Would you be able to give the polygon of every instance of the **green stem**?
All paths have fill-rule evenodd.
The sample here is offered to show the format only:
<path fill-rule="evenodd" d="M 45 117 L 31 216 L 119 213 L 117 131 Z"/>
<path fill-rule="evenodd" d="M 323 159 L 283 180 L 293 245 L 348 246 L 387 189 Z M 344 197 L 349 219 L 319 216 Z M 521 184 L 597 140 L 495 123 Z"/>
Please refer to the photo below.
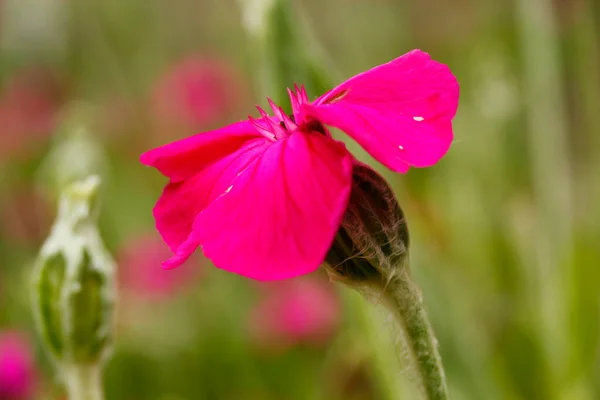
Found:
<path fill-rule="evenodd" d="M 426 396 L 426 400 L 449 400 L 449 394 L 444 371 L 438 348 L 438 344 L 427 316 L 420 291 L 407 272 L 403 270 L 399 275 L 392 278 L 385 289 L 384 300 L 398 321 L 404 333 L 404 340 L 409 350 L 420 385 Z"/>
<path fill-rule="evenodd" d="M 528 293 L 532 293 L 532 317 L 537 320 L 533 324 L 538 330 L 548 368 L 546 393 L 560 399 L 560 389 L 571 374 L 568 361 L 570 345 L 567 329 L 570 318 L 567 299 L 571 283 L 565 272 L 574 267 L 570 258 L 573 251 L 573 179 L 569 154 L 570 148 L 563 79 L 559 28 L 557 26 L 556 9 L 551 0 L 520 0 L 515 3 L 522 50 L 523 68 L 523 90 L 527 119 L 533 190 L 537 218 L 533 242 L 535 247 L 527 250 L 535 257 L 533 267 L 525 269 L 530 273 L 526 287 Z"/>
<path fill-rule="evenodd" d="M 77 365 L 67 366 L 63 368 L 63 377 L 69 400 L 104 400 L 104 395 L 101 380 L 101 373 L 100 368 L 96 365 L 83 366 Z"/>

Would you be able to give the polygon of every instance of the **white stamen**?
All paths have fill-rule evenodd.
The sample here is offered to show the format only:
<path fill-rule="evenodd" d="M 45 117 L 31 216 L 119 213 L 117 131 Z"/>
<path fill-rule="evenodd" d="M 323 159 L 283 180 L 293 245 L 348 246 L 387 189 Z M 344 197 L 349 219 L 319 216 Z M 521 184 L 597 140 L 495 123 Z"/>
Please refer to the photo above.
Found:
<path fill-rule="evenodd" d="M 424 120 L 425 119 L 421 116 L 414 116 L 413 119 L 415 121 L 420 122 Z"/>

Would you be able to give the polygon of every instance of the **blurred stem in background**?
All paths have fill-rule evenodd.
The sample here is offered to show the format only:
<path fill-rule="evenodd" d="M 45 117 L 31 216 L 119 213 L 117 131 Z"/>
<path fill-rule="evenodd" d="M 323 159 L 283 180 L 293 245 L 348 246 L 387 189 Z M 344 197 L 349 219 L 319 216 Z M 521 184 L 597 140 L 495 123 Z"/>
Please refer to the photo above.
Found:
<path fill-rule="evenodd" d="M 101 90 L 108 88 L 117 88 L 124 99 L 134 105 L 136 96 L 133 82 L 135 81 L 130 79 L 123 67 L 123 63 L 114 49 L 114 45 L 110 42 L 103 15 L 103 3 L 96 0 L 84 0 L 76 2 L 67 3 L 69 12 L 71 17 L 69 23 L 71 46 L 76 51 L 72 51 L 69 59 L 70 67 L 77 70 L 90 71 L 86 74 L 82 74 L 76 82 L 77 95 L 88 97 L 98 95 L 95 90 L 90 90 L 89 85 L 85 77 L 92 76 L 105 82 Z"/>
<path fill-rule="evenodd" d="M 585 0 L 582 5 L 578 15 L 579 19 L 577 24 L 573 24 L 570 41 L 566 43 L 571 53 L 567 53 L 568 59 L 573 64 L 571 74 L 576 79 L 576 92 L 579 100 L 577 104 L 581 120 L 575 127 L 576 132 L 589 132 L 590 134 L 583 142 L 573 161 L 580 168 L 574 169 L 575 180 L 578 184 L 575 193 L 581 193 L 574 209 L 575 220 L 586 225 L 586 230 L 593 231 L 595 223 L 600 219 L 599 209 L 595 206 L 600 198 L 600 180 L 596 178 L 600 175 L 600 158 L 593 151 L 600 148 L 600 120 L 597 115 L 600 102 L 600 47 L 596 41 L 600 36 L 600 23 L 594 19 L 594 7 L 600 10 L 600 4 L 594 0 Z M 589 212 L 596 212 L 591 216 Z"/>
<path fill-rule="evenodd" d="M 560 293 L 568 293 L 572 286 L 565 272 L 572 256 L 573 238 L 572 177 L 569 159 L 569 147 L 562 80 L 558 41 L 557 23 L 552 0 L 519 0 L 517 4 L 517 23 L 520 33 L 524 81 L 524 96 L 528 110 L 529 147 L 534 195 L 539 212 L 537 216 L 535 250 L 536 274 L 532 275 L 529 282 L 533 296 L 537 295 L 532 312 L 538 323 L 541 342 L 546 354 L 549 368 L 549 381 L 554 387 L 547 388 L 548 393 L 556 393 L 556 398 L 561 399 L 560 389 L 568 378 L 568 353 L 569 345 L 567 326 L 563 323 L 568 320 L 568 303 L 562 300 L 570 296 L 556 296 Z"/>
<path fill-rule="evenodd" d="M 600 217 L 600 211 L 597 205 L 600 198 L 600 158 L 596 153 L 600 148 L 600 120 L 597 113 L 600 108 L 600 48 L 598 44 L 598 24 L 594 17 L 594 5 L 598 6 L 597 0 L 586 0 L 580 3 L 576 13 L 577 21 L 568 27 L 563 48 L 567 74 L 575 84 L 567 86 L 573 104 L 573 125 L 569 135 L 573 145 L 574 218 L 577 229 L 574 237 L 578 241 L 571 267 L 568 271 L 570 288 L 566 299 L 569 310 L 567 323 L 570 343 L 569 362 L 569 389 L 564 393 L 563 398 L 594 399 L 598 397 L 590 382 L 598 381 L 599 369 L 590 367 L 600 354 L 600 338 L 598 334 L 598 307 L 600 303 L 594 298 L 590 303 L 589 299 L 595 297 L 597 290 L 590 288 L 589 283 L 598 281 L 590 278 L 589 272 L 585 267 L 596 269 L 599 262 L 582 257 L 587 253 L 583 249 L 591 244 L 597 248 L 596 227 Z M 573 317 L 579 313 L 583 317 Z"/>
<path fill-rule="evenodd" d="M 258 76 L 256 88 L 260 98 L 269 96 L 282 107 L 286 102 L 287 95 L 285 88 L 292 85 L 295 79 L 301 79 L 306 77 L 305 63 L 300 62 L 297 52 L 298 46 L 294 28 L 291 23 L 290 6 L 286 1 L 276 0 L 238 0 L 242 11 L 243 23 L 248 36 L 251 47 L 250 52 L 258 72 Z"/>
<path fill-rule="evenodd" d="M 259 73 L 257 89 L 260 98 L 269 97 L 289 112 L 290 108 L 286 88 L 291 88 L 296 83 L 304 85 L 310 95 L 320 94 L 332 88 L 330 76 L 336 70 L 328 60 L 326 53 L 309 28 L 309 23 L 302 10 L 292 7 L 292 2 L 284 0 L 238 0 L 242 9 L 242 14 L 244 26 L 252 45 L 251 50 L 254 63 Z"/>

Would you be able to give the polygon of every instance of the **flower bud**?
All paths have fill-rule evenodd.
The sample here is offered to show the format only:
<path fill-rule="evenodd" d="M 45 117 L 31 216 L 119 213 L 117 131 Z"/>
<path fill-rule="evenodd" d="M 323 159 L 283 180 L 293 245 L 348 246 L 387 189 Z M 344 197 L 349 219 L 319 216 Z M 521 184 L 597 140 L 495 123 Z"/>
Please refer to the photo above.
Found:
<path fill-rule="evenodd" d="M 349 204 L 339 230 L 326 259 L 328 273 L 333 279 L 361 286 L 373 284 L 381 285 L 382 281 L 389 281 L 406 267 L 409 242 L 409 235 L 404 215 L 389 184 L 376 171 L 364 164 L 355 163 L 353 170 L 353 184 Z"/>
<path fill-rule="evenodd" d="M 96 226 L 97 212 L 97 195 L 100 179 L 96 176 L 91 176 L 83 180 L 72 183 L 63 190 L 59 203 L 58 215 L 50 234 L 43 246 L 36 262 L 33 279 L 33 305 L 37 326 L 46 348 L 57 363 L 61 365 L 91 365 L 99 363 L 108 353 L 113 331 L 115 295 L 114 281 L 115 265 L 110 255 L 105 248 Z"/>

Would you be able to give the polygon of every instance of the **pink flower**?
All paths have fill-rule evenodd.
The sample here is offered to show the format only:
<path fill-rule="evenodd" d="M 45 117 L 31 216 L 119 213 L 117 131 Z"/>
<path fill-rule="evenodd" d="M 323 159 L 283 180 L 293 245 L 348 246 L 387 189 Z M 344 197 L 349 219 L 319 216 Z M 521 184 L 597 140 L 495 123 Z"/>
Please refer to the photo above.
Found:
<path fill-rule="evenodd" d="M 195 265 L 175 270 L 167 270 L 156 268 L 161 261 L 170 256 L 170 251 L 157 235 L 147 234 L 129 240 L 124 246 L 118 257 L 118 262 L 120 274 L 120 286 L 126 293 L 130 293 L 138 297 L 142 297 L 146 300 L 158 300 L 165 297 L 192 282 L 199 272 L 199 266 Z"/>
<path fill-rule="evenodd" d="M 19 400 L 30 399 L 33 394 L 35 383 L 35 373 L 34 362 L 30 344 L 23 335 L 17 332 L 9 332 L 5 331 L 0 333 L 0 399 L 5 400 Z"/>
<path fill-rule="evenodd" d="M 392 170 L 404 173 L 411 167 L 426 167 L 435 164 L 448 150 L 453 138 L 452 123 L 458 104 L 458 83 L 447 67 L 430 59 L 428 54 L 415 50 L 390 62 L 355 76 L 310 103 L 303 87 L 290 91 L 293 113 L 290 117 L 270 101 L 274 116 L 269 116 L 259 107 L 262 118 L 235 123 L 224 128 L 196 135 L 147 152 L 141 156 L 142 163 L 156 168 L 171 179 L 154 209 L 157 228 L 175 255 L 163 263 L 164 268 L 177 267 L 199 247 L 217 267 L 258 280 L 275 280 L 293 277 L 314 271 L 323 261 L 337 232 L 349 200 L 354 159 L 342 143 L 333 139 L 325 125 L 341 129 L 352 137 L 374 157 Z"/>
<path fill-rule="evenodd" d="M 266 347 L 284 348 L 299 343 L 322 344 L 332 337 L 340 323 L 340 303 L 332 286 L 325 282 L 314 279 L 297 279 L 277 283 L 266 291 L 263 299 L 255 306 L 250 315 L 249 328 L 253 336 L 258 343 Z"/>
<path fill-rule="evenodd" d="M 47 71 L 35 69 L 20 72 L 3 85 L 3 90 L 0 94 L 0 140 L 2 144 L 0 148 L 0 160 L 10 156 L 21 156 L 37 146 L 43 145 L 43 140 L 51 134 L 56 120 L 56 114 L 59 108 L 62 96 L 55 77 Z"/>
<path fill-rule="evenodd" d="M 237 75 L 231 66 L 223 61 L 210 58 L 188 58 L 177 63 L 160 78 L 153 95 L 153 107 L 155 115 L 165 126 L 160 129 L 166 132 L 172 131 L 172 125 L 176 124 L 197 129 L 219 120 L 235 108 L 239 99 L 240 90 Z"/>

